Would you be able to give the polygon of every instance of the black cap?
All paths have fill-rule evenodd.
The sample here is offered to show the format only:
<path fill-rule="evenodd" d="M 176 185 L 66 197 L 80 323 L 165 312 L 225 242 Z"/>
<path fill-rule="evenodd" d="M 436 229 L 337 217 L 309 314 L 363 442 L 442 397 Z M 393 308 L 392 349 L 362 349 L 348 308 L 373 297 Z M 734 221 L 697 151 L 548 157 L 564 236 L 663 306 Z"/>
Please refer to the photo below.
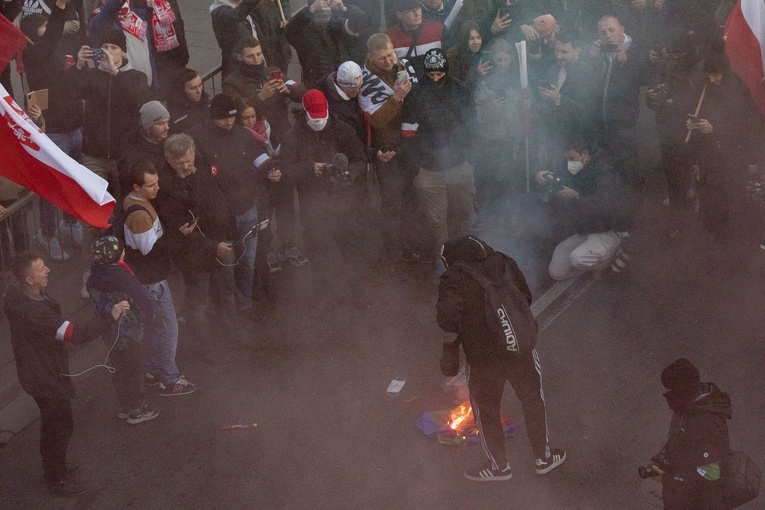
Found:
<path fill-rule="evenodd" d="M 688 360 L 684 358 L 679 358 L 663 370 L 661 376 L 662 385 L 667 389 L 671 391 L 685 391 L 692 390 L 699 387 L 700 381 L 700 377 L 699 370 Z"/>
<path fill-rule="evenodd" d="M 108 28 L 100 31 L 96 34 L 96 39 L 98 47 L 100 47 L 105 44 L 113 44 L 121 48 L 123 52 L 127 52 L 127 48 L 126 37 L 122 29 Z"/>
<path fill-rule="evenodd" d="M 457 262 L 479 262 L 487 258 L 488 254 L 493 251 L 485 242 L 474 236 L 467 235 L 452 241 L 447 241 L 443 246 L 442 251 L 442 255 L 445 265 L 448 267 Z"/>
<path fill-rule="evenodd" d="M 413 9 L 417 7 L 421 7 L 421 4 L 419 0 L 394 0 L 393 5 L 394 11 L 398 12 L 399 11 L 403 11 Z"/>

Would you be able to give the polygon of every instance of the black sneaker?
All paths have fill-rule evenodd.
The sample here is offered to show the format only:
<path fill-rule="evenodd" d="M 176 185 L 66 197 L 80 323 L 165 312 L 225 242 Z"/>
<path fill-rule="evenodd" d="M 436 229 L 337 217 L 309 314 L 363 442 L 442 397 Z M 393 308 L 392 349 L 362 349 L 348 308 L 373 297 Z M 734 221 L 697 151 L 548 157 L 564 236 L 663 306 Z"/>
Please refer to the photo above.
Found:
<path fill-rule="evenodd" d="M 159 396 L 178 396 L 193 393 L 196 389 L 196 385 L 192 384 L 182 375 L 173 383 L 166 385 L 159 383 Z"/>
<path fill-rule="evenodd" d="M 538 458 L 535 461 L 536 469 L 536 473 L 540 475 L 546 474 L 560 465 L 566 460 L 566 452 L 562 449 L 549 449 L 546 459 Z"/>
<path fill-rule="evenodd" d="M 50 493 L 63 496 L 74 496 L 79 495 L 87 491 L 87 489 L 76 481 L 66 476 L 55 482 L 48 482 L 47 487 Z"/>
<path fill-rule="evenodd" d="M 160 382 L 158 378 L 150 374 L 146 373 L 144 377 L 144 385 L 148 387 L 156 386 L 160 384 Z"/>
<path fill-rule="evenodd" d="M 467 470 L 464 474 L 467 479 L 475 481 L 499 481 L 510 480 L 512 477 L 512 470 L 510 465 L 508 462 L 505 467 L 500 469 L 493 470 L 490 464 L 483 464 L 477 467 Z"/>
<path fill-rule="evenodd" d="M 152 420 L 159 415 L 159 411 L 155 410 L 150 407 L 145 402 L 142 406 L 130 412 L 126 419 L 128 424 L 133 425 Z"/>

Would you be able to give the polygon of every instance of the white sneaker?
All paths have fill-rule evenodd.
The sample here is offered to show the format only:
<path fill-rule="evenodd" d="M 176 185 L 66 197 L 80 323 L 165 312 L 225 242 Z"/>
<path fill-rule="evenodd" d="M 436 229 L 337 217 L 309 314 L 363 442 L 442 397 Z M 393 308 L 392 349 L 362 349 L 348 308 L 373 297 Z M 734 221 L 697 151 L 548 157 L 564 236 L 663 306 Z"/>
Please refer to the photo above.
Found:
<path fill-rule="evenodd" d="M 46 240 L 40 231 L 36 237 L 37 243 L 48 252 L 51 258 L 57 261 L 64 261 L 69 259 L 69 254 L 63 250 L 57 237 L 53 237 Z"/>
<path fill-rule="evenodd" d="M 87 299 L 90 297 L 89 293 L 87 289 L 87 282 L 91 274 L 90 270 L 86 270 L 83 274 L 82 280 L 81 297 L 85 299 Z"/>
<path fill-rule="evenodd" d="M 83 238 L 83 229 L 82 224 L 78 221 L 73 222 L 69 223 L 64 220 L 60 220 L 59 225 L 59 231 L 61 234 L 71 238 L 75 245 L 82 246 Z"/>

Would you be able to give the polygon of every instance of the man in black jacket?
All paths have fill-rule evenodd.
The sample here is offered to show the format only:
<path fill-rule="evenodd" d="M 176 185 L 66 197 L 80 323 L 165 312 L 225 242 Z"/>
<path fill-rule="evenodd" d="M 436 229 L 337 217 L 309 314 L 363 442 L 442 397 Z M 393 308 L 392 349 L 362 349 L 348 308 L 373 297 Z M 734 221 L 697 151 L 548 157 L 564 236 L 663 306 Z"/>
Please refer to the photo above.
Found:
<path fill-rule="evenodd" d="M 138 160 L 150 161 L 160 173 L 160 184 L 169 175 L 159 170 L 164 168 L 164 154 L 163 147 L 169 133 L 170 115 L 166 108 L 158 101 L 150 101 L 141 106 L 139 113 L 139 125 L 133 130 L 130 136 L 126 138 L 124 151 L 118 162 L 120 185 L 123 195 L 127 194 L 130 190 L 130 169 Z"/>
<path fill-rule="evenodd" d="M 662 483 L 662 493 L 665 510 L 720 510 L 727 507 L 722 503 L 719 485 L 721 463 L 731 451 L 728 430 L 726 421 L 732 417 L 732 409 L 730 397 L 711 382 L 701 383 L 698 369 L 687 359 L 681 358 L 676 360 L 662 371 L 661 382 L 665 389 L 664 395 L 670 408 L 673 412 L 667 441 L 661 452 L 653 457 L 653 478 Z"/>
<path fill-rule="evenodd" d="M 238 264 L 235 268 L 235 274 L 238 291 L 238 306 L 243 311 L 252 309 L 254 270 L 257 245 L 257 237 L 251 232 L 258 222 L 258 197 L 264 190 L 254 166 L 256 160 L 266 153 L 247 129 L 235 122 L 238 110 L 234 100 L 224 94 L 217 94 L 211 101 L 211 120 L 190 129 L 188 133 L 194 140 L 196 148 L 211 166 L 211 170 L 224 194 L 229 207 L 235 218 L 237 231 L 236 247 Z"/>
<path fill-rule="evenodd" d="M 423 261 L 434 261 L 439 248 L 449 239 L 455 239 L 469 234 L 475 194 L 474 167 L 469 162 L 472 134 L 470 127 L 475 111 L 472 95 L 462 82 L 449 76 L 446 58 L 441 49 L 436 48 L 428 51 L 424 56 L 425 76 L 416 84 L 404 105 L 402 117 L 402 134 L 405 140 L 409 140 L 408 152 L 417 161 L 419 169 L 414 181 L 414 186 L 430 237 L 421 254 Z"/>
<path fill-rule="evenodd" d="M 465 472 L 466 478 L 475 481 L 495 481 L 510 480 L 512 471 L 506 456 L 500 413 L 500 408 L 505 380 L 511 383 L 522 405 L 528 436 L 534 452 L 536 473 L 541 475 L 550 472 L 566 460 L 565 450 L 549 448 L 545 402 L 542 387 L 540 360 L 535 347 L 537 336 L 537 325 L 529 306 L 532 300 L 531 293 L 524 276 L 513 259 L 495 251 L 483 241 L 473 236 L 465 236 L 445 244 L 442 251 L 442 260 L 447 269 L 441 276 L 436 319 L 441 329 L 458 335 L 455 341 L 444 343 L 441 365 L 442 373 L 447 376 L 457 375 L 459 368 L 459 346 L 461 345 L 466 357 L 468 384 L 473 412 L 488 462 Z M 486 308 L 487 293 L 470 271 L 476 271 L 494 287 L 510 286 L 501 296 L 512 295 L 512 302 L 502 299 L 506 322 L 504 333 L 510 332 L 515 346 L 515 354 L 509 353 L 503 342 L 492 341 L 494 331 L 488 322 Z"/>
<path fill-rule="evenodd" d="M 210 98 L 205 89 L 199 73 L 191 69 L 185 69 L 176 76 L 172 86 L 172 91 L 168 94 L 167 105 L 171 117 L 170 134 L 179 134 L 209 119 Z"/>
<path fill-rule="evenodd" d="M 80 466 L 66 462 L 68 445 L 73 431 L 73 419 L 70 401 L 74 396 L 74 388 L 69 373 L 69 362 L 65 342 L 83 343 L 105 333 L 129 306 L 128 301 L 120 301 L 111 307 L 111 314 L 94 316 L 86 322 L 71 322 L 62 318 L 60 305 L 46 294 L 50 270 L 39 256 L 33 253 L 25 253 L 18 256 L 12 269 L 19 283 L 10 287 L 7 294 L 4 309 L 9 322 L 11 337 L 18 377 L 24 391 L 34 398 L 40 410 L 40 450 L 45 477 L 50 492 L 63 495 L 77 495 L 87 490 L 71 476 Z"/>
<path fill-rule="evenodd" d="M 235 68 L 234 49 L 239 40 L 246 36 L 256 37 L 257 33 L 254 18 L 255 10 L 262 0 L 214 0 L 209 9 L 212 20 L 212 25 L 214 33 L 222 54 L 221 72 L 223 79 Z"/>
<path fill-rule="evenodd" d="M 604 150 L 591 153 L 589 144 L 582 137 L 575 137 L 567 141 L 565 151 L 567 170 L 558 175 L 546 171 L 538 172 L 535 178 L 537 183 L 547 187 L 543 193 L 549 193 L 553 217 L 560 227 L 564 239 L 556 247 L 547 270 L 553 279 L 562 280 L 573 275 L 606 267 L 617 253 L 630 227 L 635 198 L 617 170 L 612 155 Z"/>

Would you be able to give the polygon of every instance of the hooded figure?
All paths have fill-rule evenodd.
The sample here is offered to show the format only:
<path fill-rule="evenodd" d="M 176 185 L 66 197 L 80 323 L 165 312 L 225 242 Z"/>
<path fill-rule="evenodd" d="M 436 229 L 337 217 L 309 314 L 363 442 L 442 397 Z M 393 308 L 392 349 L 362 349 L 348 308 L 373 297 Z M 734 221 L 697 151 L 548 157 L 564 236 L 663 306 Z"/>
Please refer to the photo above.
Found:
<path fill-rule="evenodd" d="M 730 452 L 729 434 L 726 421 L 732 417 L 731 398 L 711 382 L 701 383 L 698 369 L 688 359 L 680 358 L 664 369 L 660 379 L 665 389 L 664 396 L 673 412 L 667 442 L 659 455 L 654 456 L 654 461 L 661 472 L 662 490 L 665 510 L 715 510 L 725 508 L 721 503 L 718 482 L 720 478 L 720 464 Z"/>

